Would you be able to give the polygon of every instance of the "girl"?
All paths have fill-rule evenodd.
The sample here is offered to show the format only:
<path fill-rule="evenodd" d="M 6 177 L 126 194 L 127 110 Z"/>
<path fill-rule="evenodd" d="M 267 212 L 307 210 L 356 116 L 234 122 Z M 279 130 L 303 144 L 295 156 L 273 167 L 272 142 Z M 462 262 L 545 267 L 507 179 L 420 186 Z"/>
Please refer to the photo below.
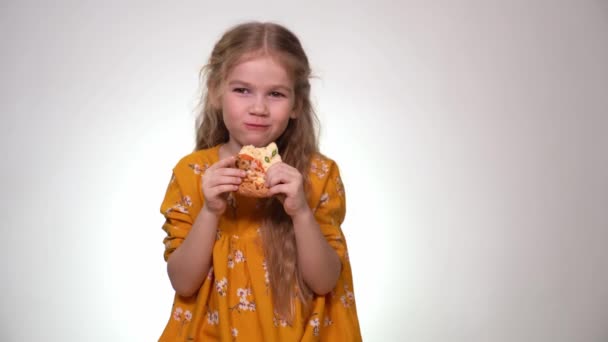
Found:
<path fill-rule="evenodd" d="M 200 73 L 206 81 L 197 128 L 195 151 L 177 162 L 160 209 L 166 220 L 163 228 L 166 232 L 164 257 L 167 262 L 170 281 L 176 292 L 171 316 L 160 341 L 316 341 L 360 341 L 361 337 L 354 299 L 352 279 L 346 243 L 340 227 L 345 215 L 345 196 L 337 165 L 319 153 L 314 128 L 316 118 L 310 100 L 310 70 L 307 58 L 297 37 L 283 26 L 270 23 L 245 23 L 229 29 L 215 45 L 208 63 Z M 235 192 L 245 173 L 235 167 L 235 156 L 244 145 L 264 146 L 276 141 L 283 161 L 268 168 L 266 179 L 272 197 L 265 199 L 244 198 Z"/>

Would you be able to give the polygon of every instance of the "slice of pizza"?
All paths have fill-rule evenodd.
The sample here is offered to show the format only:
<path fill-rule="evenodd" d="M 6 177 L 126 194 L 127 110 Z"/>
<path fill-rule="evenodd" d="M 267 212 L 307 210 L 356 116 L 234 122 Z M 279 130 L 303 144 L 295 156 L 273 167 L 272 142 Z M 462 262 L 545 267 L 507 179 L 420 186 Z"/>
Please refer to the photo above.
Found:
<path fill-rule="evenodd" d="M 237 192 L 243 196 L 263 198 L 264 197 L 269 197 L 268 192 L 269 189 L 265 186 L 265 176 L 268 168 L 276 163 L 281 162 L 281 158 L 278 152 L 278 146 L 273 142 L 267 146 L 257 148 L 252 145 L 243 146 L 237 157 L 236 164 L 237 168 L 241 169 L 246 171 L 246 175 L 239 187 Z"/>

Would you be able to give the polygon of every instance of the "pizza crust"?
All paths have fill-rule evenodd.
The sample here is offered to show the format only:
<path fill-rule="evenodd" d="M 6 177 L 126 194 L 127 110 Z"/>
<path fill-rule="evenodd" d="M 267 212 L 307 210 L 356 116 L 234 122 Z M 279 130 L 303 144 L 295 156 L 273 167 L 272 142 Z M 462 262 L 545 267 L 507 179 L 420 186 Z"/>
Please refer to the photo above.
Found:
<path fill-rule="evenodd" d="M 269 193 L 269 189 L 263 184 L 256 183 L 244 180 L 240 185 L 237 191 L 238 194 L 248 197 L 265 198 L 270 197 Z"/>

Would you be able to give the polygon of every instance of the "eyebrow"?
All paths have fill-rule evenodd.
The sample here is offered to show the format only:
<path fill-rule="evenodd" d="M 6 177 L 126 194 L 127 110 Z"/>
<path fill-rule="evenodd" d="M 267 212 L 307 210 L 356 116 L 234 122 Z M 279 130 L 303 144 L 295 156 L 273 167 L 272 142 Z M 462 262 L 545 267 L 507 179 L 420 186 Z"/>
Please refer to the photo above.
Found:
<path fill-rule="evenodd" d="M 240 85 L 242 85 L 251 88 L 255 88 L 253 85 L 247 82 L 239 80 L 233 80 L 229 82 L 229 86 Z M 285 85 L 279 84 L 277 85 L 272 85 L 268 88 L 273 89 L 282 89 L 288 92 L 292 92 L 292 88 L 291 88 Z"/>

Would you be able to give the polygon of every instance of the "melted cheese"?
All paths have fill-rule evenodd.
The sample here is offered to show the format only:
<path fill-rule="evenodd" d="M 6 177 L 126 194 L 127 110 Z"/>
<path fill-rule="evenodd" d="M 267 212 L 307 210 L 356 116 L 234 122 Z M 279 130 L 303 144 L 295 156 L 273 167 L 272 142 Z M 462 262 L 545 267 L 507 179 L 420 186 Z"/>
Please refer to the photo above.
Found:
<path fill-rule="evenodd" d="M 252 145 L 243 146 L 239 154 L 247 154 L 260 161 L 265 172 L 270 166 L 281 161 L 281 158 L 278 152 L 277 144 L 273 142 L 268 145 L 269 146 L 257 148 Z"/>

